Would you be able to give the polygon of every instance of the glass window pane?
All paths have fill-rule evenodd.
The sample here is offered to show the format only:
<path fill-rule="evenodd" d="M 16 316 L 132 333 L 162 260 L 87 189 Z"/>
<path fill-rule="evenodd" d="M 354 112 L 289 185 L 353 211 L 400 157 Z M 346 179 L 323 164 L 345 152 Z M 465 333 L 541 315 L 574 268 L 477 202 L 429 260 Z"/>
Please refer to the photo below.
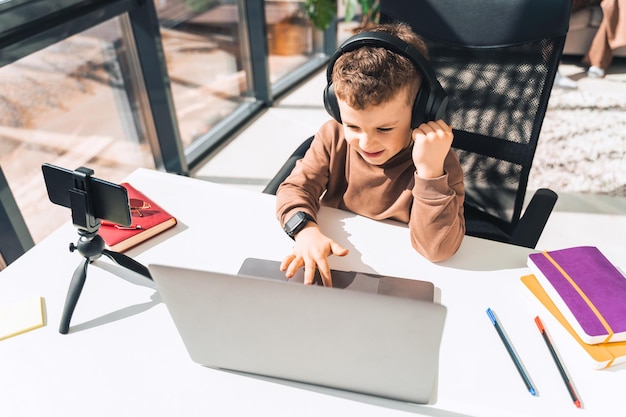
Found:
<path fill-rule="evenodd" d="M 270 82 L 274 83 L 308 61 L 310 57 L 322 50 L 322 33 L 314 29 L 305 13 L 303 0 L 265 0 L 265 14 L 268 40 Z"/>
<path fill-rule="evenodd" d="M 206 133 L 218 122 L 230 114 L 243 102 L 250 99 L 251 91 L 244 65 L 243 51 L 238 1 L 194 0 L 155 0 L 156 7 L 161 29 L 164 50 L 182 142 L 185 147 Z"/>
<path fill-rule="evenodd" d="M 120 68 L 121 32 L 116 18 L 0 68 L 0 163 L 33 238 L 36 243 L 71 217 L 69 209 L 53 205 L 48 199 L 40 166 L 45 162 L 71 169 L 86 166 L 95 171 L 95 176 L 117 183 L 138 167 L 155 167 L 150 148 L 140 135 L 134 123 L 124 78 Z"/>

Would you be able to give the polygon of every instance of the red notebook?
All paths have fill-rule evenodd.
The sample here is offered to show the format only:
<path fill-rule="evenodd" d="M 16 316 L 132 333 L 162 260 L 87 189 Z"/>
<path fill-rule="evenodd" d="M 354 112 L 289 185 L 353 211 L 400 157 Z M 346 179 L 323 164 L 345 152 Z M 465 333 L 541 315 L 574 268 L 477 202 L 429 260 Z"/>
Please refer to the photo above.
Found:
<path fill-rule="evenodd" d="M 128 192 L 132 223 L 129 227 L 125 227 L 109 222 L 103 221 L 99 231 L 100 236 L 103 238 L 107 246 L 113 251 L 122 252 L 176 225 L 177 219 L 170 214 L 152 200 L 128 183 L 119 184 L 124 187 Z"/>
<path fill-rule="evenodd" d="M 582 246 L 530 254 L 528 260 L 528 265 L 552 300 L 585 344 L 591 344 L 626 341 L 626 277 L 595 246 Z"/>

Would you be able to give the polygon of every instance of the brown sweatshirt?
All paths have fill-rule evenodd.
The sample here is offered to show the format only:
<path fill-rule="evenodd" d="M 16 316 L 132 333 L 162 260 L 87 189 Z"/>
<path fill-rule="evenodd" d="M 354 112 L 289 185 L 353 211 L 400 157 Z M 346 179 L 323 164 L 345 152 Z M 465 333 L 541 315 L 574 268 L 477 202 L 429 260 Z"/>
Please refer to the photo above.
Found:
<path fill-rule="evenodd" d="M 320 204 L 353 212 L 376 220 L 391 219 L 409 224 L 412 245 L 421 255 L 434 262 L 445 260 L 454 254 L 461 244 L 465 231 L 463 207 L 464 195 L 463 173 L 456 153 L 451 148 L 444 162 L 444 175 L 438 178 L 422 179 L 416 173 L 412 158 L 412 146 L 408 147 L 380 166 L 368 164 L 344 139 L 342 125 L 331 119 L 320 128 L 304 158 L 297 162 L 292 172 L 280 186 L 277 192 L 277 217 L 282 225 L 298 211 L 308 212 L 315 220 Z"/>

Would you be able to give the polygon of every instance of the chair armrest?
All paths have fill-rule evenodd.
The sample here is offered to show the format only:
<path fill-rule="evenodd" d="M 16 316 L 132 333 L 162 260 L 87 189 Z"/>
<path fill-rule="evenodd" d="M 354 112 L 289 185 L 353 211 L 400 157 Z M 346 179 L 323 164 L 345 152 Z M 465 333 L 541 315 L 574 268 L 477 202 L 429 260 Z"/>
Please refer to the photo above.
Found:
<path fill-rule="evenodd" d="M 293 169 L 297 161 L 302 158 L 310 146 L 314 136 L 308 138 L 296 149 L 266 186 L 263 191 L 263 193 L 275 195 L 279 186 L 287 177 Z"/>
<path fill-rule="evenodd" d="M 542 188 L 536 191 L 511 236 L 510 243 L 517 245 L 534 249 L 538 241 L 557 200 L 558 196 L 553 190 Z"/>

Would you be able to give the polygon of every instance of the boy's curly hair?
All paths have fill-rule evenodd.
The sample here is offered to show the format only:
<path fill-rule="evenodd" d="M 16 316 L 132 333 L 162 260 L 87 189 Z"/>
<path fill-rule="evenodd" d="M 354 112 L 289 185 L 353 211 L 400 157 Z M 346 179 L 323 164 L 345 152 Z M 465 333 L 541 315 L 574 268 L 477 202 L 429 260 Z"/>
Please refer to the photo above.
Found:
<path fill-rule="evenodd" d="M 390 51 L 382 47 L 373 47 L 365 46 L 341 55 L 334 64 L 332 75 L 332 80 L 334 91 L 337 97 L 355 109 L 364 109 L 372 105 L 378 105 L 390 100 L 403 89 L 407 89 L 409 105 L 412 106 L 423 78 L 421 73 L 409 59 L 404 56 Z M 427 58 L 427 48 L 425 42 L 404 23 L 379 24 L 378 26 L 363 30 L 371 32 L 385 32 L 395 36 L 412 45 Z"/>

